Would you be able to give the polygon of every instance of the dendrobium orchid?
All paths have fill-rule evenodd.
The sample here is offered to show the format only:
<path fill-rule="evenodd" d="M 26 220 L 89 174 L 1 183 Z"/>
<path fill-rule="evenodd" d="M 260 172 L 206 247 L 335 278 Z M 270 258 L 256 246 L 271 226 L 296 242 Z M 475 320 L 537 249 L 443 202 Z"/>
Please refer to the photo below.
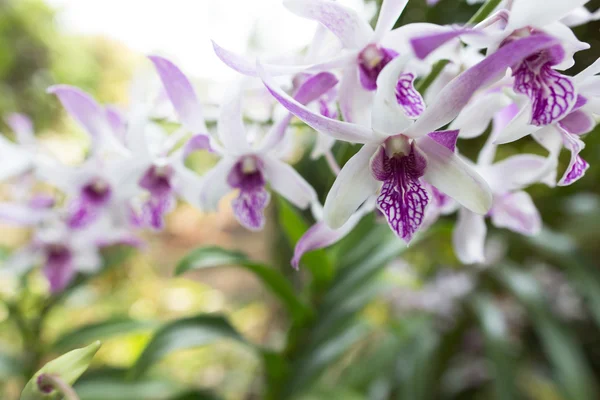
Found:
<path fill-rule="evenodd" d="M 204 210 L 213 210 L 217 208 L 219 200 L 228 193 L 234 190 L 238 190 L 238 195 L 232 202 L 233 213 L 241 225 L 251 230 L 261 230 L 265 223 L 264 210 L 269 202 L 270 196 L 265 184 L 270 183 L 271 188 L 300 208 L 308 208 L 316 199 L 316 194 L 312 188 L 294 169 L 279 158 L 278 147 L 292 116 L 287 116 L 275 124 L 271 130 L 258 142 L 250 142 L 244 125 L 238 84 L 229 92 L 221 105 L 216 137 L 208 137 L 201 115 L 201 108 L 195 93 L 187 77 L 171 62 L 154 56 L 153 60 L 163 81 L 166 90 L 183 124 L 197 134 L 190 141 L 188 148 L 208 150 L 220 156 L 221 160 L 203 176 L 200 192 L 200 204 Z M 336 77 L 329 73 L 321 73 L 306 79 L 297 90 L 294 96 L 302 103 L 308 103 L 317 99 L 338 83 Z"/>
<path fill-rule="evenodd" d="M 454 79 L 440 94 L 438 101 L 422 112 L 424 105 L 420 96 L 412 86 L 412 75 L 408 80 L 404 72 L 407 56 L 398 57 L 386 66 L 378 77 L 377 90 L 374 102 L 370 127 L 330 119 L 311 111 L 293 99 L 279 88 L 265 70 L 259 67 L 264 83 L 278 101 L 299 118 L 315 129 L 341 140 L 365 144 L 343 168 L 326 198 L 324 209 L 324 221 L 333 229 L 340 228 L 367 198 L 380 190 L 376 205 L 385 215 L 392 230 L 402 239 L 409 242 L 422 223 L 429 197 L 422 183 L 422 179 L 476 213 L 485 214 L 491 205 L 492 196 L 486 182 L 454 153 L 458 131 L 435 131 L 453 119 L 469 100 L 476 90 L 490 84 L 510 66 L 519 60 L 552 44 L 554 39 L 543 37 L 529 37 L 510 44 Z"/>

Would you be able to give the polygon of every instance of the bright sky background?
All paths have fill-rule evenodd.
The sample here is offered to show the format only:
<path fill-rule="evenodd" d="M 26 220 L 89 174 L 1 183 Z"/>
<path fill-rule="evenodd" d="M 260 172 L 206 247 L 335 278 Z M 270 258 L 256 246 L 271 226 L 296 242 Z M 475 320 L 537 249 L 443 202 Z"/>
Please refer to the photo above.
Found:
<path fill-rule="evenodd" d="M 284 8 L 281 0 L 46 0 L 59 10 L 59 23 L 68 32 L 84 34 L 100 34 L 119 40 L 134 50 L 146 54 L 161 54 L 180 64 L 185 71 L 198 78 L 210 78 L 221 82 L 235 77 L 235 73 L 221 63 L 212 51 L 211 38 L 225 48 L 245 54 L 250 39 L 253 34 L 268 54 L 291 53 L 304 47 L 309 42 L 316 27 L 315 23 L 296 16 Z M 344 4 L 363 11 L 363 0 L 339 0 Z"/>

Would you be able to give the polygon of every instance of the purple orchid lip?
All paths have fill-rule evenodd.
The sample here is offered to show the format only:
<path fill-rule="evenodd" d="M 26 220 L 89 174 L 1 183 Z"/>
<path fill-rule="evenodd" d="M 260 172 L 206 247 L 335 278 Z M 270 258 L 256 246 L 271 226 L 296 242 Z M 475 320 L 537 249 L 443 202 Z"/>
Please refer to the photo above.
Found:
<path fill-rule="evenodd" d="M 81 196 L 83 201 L 96 206 L 100 206 L 106 203 L 110 199 L 111 195 L 111 191 L 110 184 L 105 180 L 101 178 L 96 178 L 84 186 L 81 191 Z"/>
<path fill-rule="evenodd" d="M 46 257 L 44 272 L 50 284 L 50 289 L 52 293 L 54 293 L 62 291 L 74 277 L 75 271 L 72 264 L 73 258 L 72 254 L 69 248 L 61 244 L 54 243 L 46 245 L 45 249 Z"/>
<path fill-rule="evenodd" d="M 233 188 L 239 189 L 239 194 L 237 198 L 232 201 L 232 209 L 237 220 L 245 227 L 251 230 L 257 231 L 263 228 L 265 223 L 264 211 L 270 200 L 270 194 L 266 191 L 265 186 L 266 182 L 262 170 L 262 161 L 255 156 L 250 155 L 241 158 L 232 168 L 227 178 L 228 184 Z"/>
<path fill-rule="evenodd" d="M 140 180 L 139 185 L 150 192 L 151 196 L 163 197 L 171 193 L 172 189 L 171 179 L 174 173 L 174 171 L 172 167 L 168 165 L 162 166 L 152 165 L 146 172 Z"/>
<path fill-rule="evenodd" d="M 387 64 L 393 59 L 398 56 L 398 53 L 393 50 L 381 47 L 373 43 L 366 46 L 358 55 L 358 60 L 359 75 L 361 84 L 365 90 L 373 91 L 377 89 L 377 79 L 380 73 Z"/>

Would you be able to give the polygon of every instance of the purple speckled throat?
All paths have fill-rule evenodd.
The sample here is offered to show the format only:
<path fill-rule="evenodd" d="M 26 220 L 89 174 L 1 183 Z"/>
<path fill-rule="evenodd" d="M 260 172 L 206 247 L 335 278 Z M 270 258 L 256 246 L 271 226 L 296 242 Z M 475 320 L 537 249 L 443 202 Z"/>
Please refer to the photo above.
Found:
<path fill-rule="evenodd" d="M 544 126 L 558 121 L 569 113 L 576 102 L 575 90 L 571 78 L 561 74 L 552 68 L 564 59 L 565 53 L 561 45 L 555 45 L 529 57 L 513 67 L 513 76 L 515 77 L 514 90 L 529 97 L 532 103 L 532 111 L 531 124 L 538 126 Z M 530 34 L 538 34 L 534 31 Z"/>
<path fill-rule="evenodd" d="M 75 271 L 72 264 L 72 255 L 70 250 L 66 246 L 59 244 L 51 244 L 46 246 L 45 250 L 46 256 L 46 261 L 44 269 L 44 273 L 50 284 L 50 289 L 53 294 L 61 291 L 65 288 L 75 275 Z"/>
<path fill-rule="evenodd" d="M 262 171 L 261 161 L 257 158 L 253 156 L 245 156 L 236 163 L 230 172 L 227 179 L 228 183 L 232 188 L 239 189 L 239 194 L 237 198 L 232 201 L 232 206 L 236 219 L 246 228 L 254 231 L 262 229 L 265 223 L 264 211 L 270 200 L 270 195 L 265 188 L 265 180 Z"/>
<path fill-rule="evenodd" d="M 163 228 L 165 215 L 171 210 L 174 204 L 172 181 L 174 170 L 170 165 L 161 166 L 152 165 L 139 181 L 139 186 L 147 190 L 150 195 L 148 199 L 143 205 L 139 213 L 132 213 L 132 223 L 136 226 L 147 226 L 159 230 Z"/>
<path fill-rule="evenodd" d="M 386 148 L 381 147 L 371 161 L 371 170 L 374 177 L 384 183 L 377 199 L 377 206 L 386 218 L 390 227 L 397 235 L 408 243 L 423 222 L 425 210 L 429 202 L 429 197 L 426 190 L 419 180 L 424 174 L 427 164 L 426 158 L 416 149 L 414 143 L 409 144 L 406 140 L 405 152 L 395 153 L 390 157 L 386 154 Z M 389 140 L 398 140 L 396 137 Z"/>
<path fill-rule="evenodd" d="M 393 50 L 384 48 L 374 44 L 369 44 L 359 53 L 358 58 L 359 77 L 362 87 L 367 90 L 372 91 L 377 90 L 377 79 L 380 73 L 386 65 L 396 57 L 398 56 L 398 53 Z"/>
<path fill-rule="evenodd" d="M 110 200 L 112 195 L 112 191 L 109 183 L 99 177 L 92 180 L 82 187 L 80 194 L 73 204 L 68 223 L 71 228 L 83 228 L 96 219 L 101 208 L 107 204 Z"/>

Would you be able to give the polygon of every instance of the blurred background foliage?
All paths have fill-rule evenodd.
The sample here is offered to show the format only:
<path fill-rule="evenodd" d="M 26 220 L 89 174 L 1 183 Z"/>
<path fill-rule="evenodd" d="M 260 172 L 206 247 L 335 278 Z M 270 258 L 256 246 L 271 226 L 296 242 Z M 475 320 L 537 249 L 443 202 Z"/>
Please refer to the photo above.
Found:
<path fill-rule="evenodd" d="M 589 400 L 600 398 L 600 272 L 598 268 L 600 233 L 600 133 L 588 133 L 583 157 L 592 165 L 585 178 L 570 187 L 550 189 L 540 184 L 529 189 L 548 227 L 542 236 L 530 240 L 491 228 L 490 253 L 494 262 L 484 266 L 461 266 L 451 248 L 452 217 L 443 219 L 406 249 L 375 216 L 366 217 L 352 234 L 330 249 L 307 254 L 299 273 L 288 266 L 294 243 L 313 221 L 278 198 L 270 207 L 269 224 L 261 234 L 250 234 L 238 226 L 224 202 L 218 214 L 202 214 L 183 204 L 170 217 L 165 232 L 149 236 L 145 250 L 134 255 L 117 248 L 106 253 L 107 264 L 100 276 L 79 280 L 62 295 L 49 298 L 43 279 L 36 273 L 28 274 L 22 282 L 0 281 L 0 399 L 16 399 L 26 381 L 46 360 L 99 339 L 104 342 L 91 368 L 75 386 L 82 400 L 237 399 L 482 399 Z M 19 111 L 31 115 L 42 137 L 63 143 L 62 153 L 74 152 L 63 144 L 77 131 L 45 89 L 55 83 L 71 83 L 93 93 L 101 102 L 126 103 L 129 78 L 143 57 L 103 37 L 76 37 L 61 33 L 53 10 L 40 0 L 0 0 L 0 113 Z M 411 1 L 398 24 L 422 21 L 454 23 L 468 20 L 477 8 L 455 0 L 443 0 L 431 9 L 423 1 Z M 577 54 L 574 74 L 600 57 L 600 22 L 574 29 L 579 38 L 591 44 L 592 49 Z M 312 162 L 306 154 L 296 166 L 324 197 L 334 178 L 323 161 Z M 500 158 L 519 152 L 540 152 L 535 143 L 526 139 L 500 147 Z M 0 244 L 7 249 L 25 239 L 28 233 L 2 226 Z M 461 142 L 461 150 L 470 157 L 478 153 L 483 138 Z M 339 161 L 345 162 L 357 148 L 341 143 L 334 148 Z M 297 135 L 310 137 L 311 133 L 299 127 Z M 600 6 L 600 0 L 589 2 L 592 11 Z"/>

